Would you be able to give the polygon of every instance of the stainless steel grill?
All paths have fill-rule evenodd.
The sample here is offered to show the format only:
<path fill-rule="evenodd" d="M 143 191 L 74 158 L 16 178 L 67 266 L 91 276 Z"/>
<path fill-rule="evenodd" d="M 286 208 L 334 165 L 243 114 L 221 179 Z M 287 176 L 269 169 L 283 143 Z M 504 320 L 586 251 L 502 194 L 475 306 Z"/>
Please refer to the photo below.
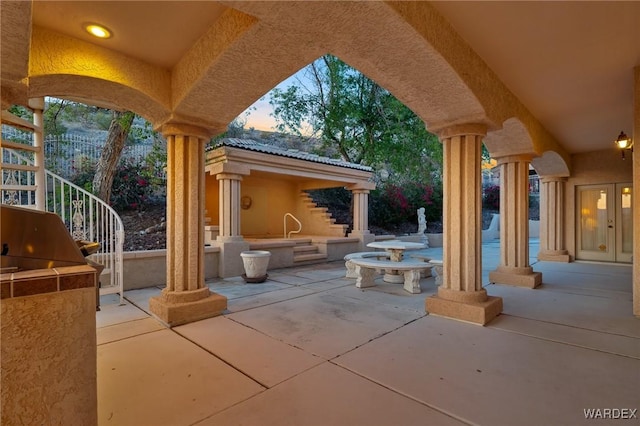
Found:
<path fill-rule="evenodd" d="M 0 273 L 12 273 L 30 270 L 47 269 L 88 264 L 96 269 L 98 277 L 103 269 L 102 265 L 85 258 L 96 251 L 99 247 L 98 243 L 83 241 L 74 241 L 61 219 L 56 214 L 12 206 L 0 205 L 0 238 L 2 246 L 2 253 L 0 264 Z M 96 306 L 99 310 L 99 296 L 97 288 Z"/>

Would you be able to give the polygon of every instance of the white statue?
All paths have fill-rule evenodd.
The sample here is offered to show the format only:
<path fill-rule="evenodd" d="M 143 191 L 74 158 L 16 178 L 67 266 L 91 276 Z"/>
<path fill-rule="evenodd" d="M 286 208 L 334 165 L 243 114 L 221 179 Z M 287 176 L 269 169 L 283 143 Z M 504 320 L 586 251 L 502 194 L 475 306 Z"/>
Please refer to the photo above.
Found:
<path fill-rule="evenodd" d="M 424 234 L 426 230 L 426 224 L 425 209 L 426 208 L 422 207 L 417 210 L 418 220 L 418 229 L 417 233 L 420 234 Z"/>

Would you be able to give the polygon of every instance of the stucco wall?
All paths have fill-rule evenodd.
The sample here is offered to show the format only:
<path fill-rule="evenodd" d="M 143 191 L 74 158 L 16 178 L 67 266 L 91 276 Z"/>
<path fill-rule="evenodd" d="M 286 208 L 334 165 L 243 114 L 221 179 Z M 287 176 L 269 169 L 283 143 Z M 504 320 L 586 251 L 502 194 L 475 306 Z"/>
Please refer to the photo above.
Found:
<path fill-rule="evenodd" d="M 125 290 L 137 289 L 155 286 L 164 287 L 166 284 L 167 275 L 166 264 L 166 249 L 156 250 L 125 252 L 123 256 L 123 284 Z M 219 276 L 218 266 L 220 249 L 216 247 L 205 247 L 205 279 L 215 278 Z M 101 281 L 105 282 L 107 278 L 101 275 Z"/>
<path fill-rule="evenodd" d="M 20 424 L 96 425 L 97 418 L 95 287 L 4 299 L 1 305 L 1 332 L 2 340 L 1 351 L 2 369 L 1 376 L 2 414 L 0 423 L 4 425 Z"/>
<path fill-rule="evenodd" d="M 244 176 L 241 185 L 241 197 L 247 196 L 251 198 L 251 208 L 241 210 L 240 223 L 241 234 L 244 236 L 283 237 L 283 220 L 285 213 L 291 213 L 307 224 L 302 233 L 327 235 L 327 230 L 319 231 L 328 226 L 322 215 L 312 214 L 306 210 L 306 204 L 302 201 L 300 185 L 295 180 L 287 178 L 279 180 L 277 177 L 267 178 L 251 176 Z M 211 220 L 210 224 L 219 225 L 219 215 L 218 182 L 213 175 L 207 175 L 206 182 L 206 196 L 205 207 L 207 211 L 207 215 Z M 329 185 L 323 181 L 305 181 L 305 187 L 320 188 Z M 296 229 L 295 222 L 289 221 L 290 229 Z M 336 236 L 343 236 L 344 232 L 337 232 Z M 311 221 L 317 221 L 317 226 L 312 226 Z"/>
<path fill-rule="evenodd" d="M 241 235 L 253 235 L 282 237 L 283 232 L 283 215 L 288 212 L 295 213 L 295 209 L 297 193 L 297 188 L 294 182 L 289 180 L 266 179 L 247 176 L 243 181 L 241 187 L 241 195 L 251 197 L 252 203 L 250 209 L 241 209 Z"/>
<path fill-rule="evenodd" d="M 586 185 L 624 183 L 632 183 L 632 161 L 628 154 L 626 160 L 622 159 L 619 151 L 614 148 L 612 143 L 612 148 L 608 150 L 576 154 L 572 155 L 572 175 L 568 180 L 566 186 L 566 193 L 565 218 L 566 222 L 565 233 L 567 248 L 571 257 L 575 259 L 577 247 L 576 232 L 576 204 L 577 186 Z"/>

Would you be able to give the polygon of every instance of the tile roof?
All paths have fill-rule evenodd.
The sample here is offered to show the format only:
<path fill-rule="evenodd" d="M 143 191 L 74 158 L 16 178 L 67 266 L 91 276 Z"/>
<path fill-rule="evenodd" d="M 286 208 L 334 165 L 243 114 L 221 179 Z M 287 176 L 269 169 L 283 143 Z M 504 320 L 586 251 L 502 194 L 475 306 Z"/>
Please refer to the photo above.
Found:
<path fill-rule="evenodd" d="M 237 148 L 274 155 L 292 158 L 319 163 L 371 172 L 372 168 L 364 165 L 347 162 L 342 160 L 325 157 L 293 149 L 286 149 L 275 146 L 263 144 L 250 139 L 224 138 L 214 145 L 207 148 L 207 150 L 212 150 L 224 146 Z"/>

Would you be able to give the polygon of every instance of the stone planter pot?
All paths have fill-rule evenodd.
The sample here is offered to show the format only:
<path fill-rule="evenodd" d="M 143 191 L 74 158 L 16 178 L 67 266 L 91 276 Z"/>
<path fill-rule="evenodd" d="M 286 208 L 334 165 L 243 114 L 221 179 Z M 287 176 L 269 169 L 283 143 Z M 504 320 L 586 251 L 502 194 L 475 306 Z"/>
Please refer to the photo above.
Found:
<path fill-rule="evenodd" d="M 240 253 L 243 261 L 245 272 L 242 276 L 246 283 L 260 283 L 266 281 L 267 277 L 268 277 L 267 272 L 268 265 L 271 254 L 269 251 L 252 250 L 254 251 L 244 251 Z"/>

